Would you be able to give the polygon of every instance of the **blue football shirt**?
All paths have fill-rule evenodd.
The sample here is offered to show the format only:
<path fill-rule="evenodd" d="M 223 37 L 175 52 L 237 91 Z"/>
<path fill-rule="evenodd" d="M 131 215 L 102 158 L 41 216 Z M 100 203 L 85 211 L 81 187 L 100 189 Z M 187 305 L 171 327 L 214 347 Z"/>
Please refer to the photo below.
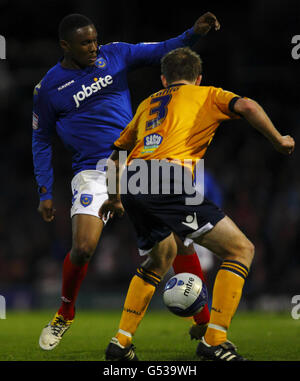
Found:
<path fill-rule="evenodd" d="M 127 78 L 127 71 L 143 66 L 158 64 L 163 55 L 177 47 L 190 46 L 199 38 L 191 28 L 179 36 L 159 43 L 146 43 L 132 44 L 119 42 L 100 46 L 94 66 L 76 70 L 63 68 L 59 62 L 49 70 L 39 84 L 35 87 L 33 103 L 33 121 L 32 150 L 33 154 L 34 172 L 39 189 L 44 186 L 48 192 L 39 195 L 41 200 L 52 199 L 53 176 L 52 159 L 52 137 L 55 130 L 66 147 L 72 154 L 72 166 L 74 174 L 87 169 L 96 169 L 99 160 L 110 157 L 113 142 L 119 137 L 120 133 L 132 119 L 132 110 Z"/>

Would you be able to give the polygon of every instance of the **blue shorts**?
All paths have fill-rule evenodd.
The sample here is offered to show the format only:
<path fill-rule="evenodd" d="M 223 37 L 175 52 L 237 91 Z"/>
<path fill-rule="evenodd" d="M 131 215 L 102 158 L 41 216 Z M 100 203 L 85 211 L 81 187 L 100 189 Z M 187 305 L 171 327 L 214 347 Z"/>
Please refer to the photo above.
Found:
<path fill-rule="evenodd" d="M 141 194 L 143 193 L 134 194 L 127 192 L 121 195 L 121 201 L 133 224 L 137 234 L 138 246 L 141 256 L 149 253 L 155 244 L 163 240 L 173 232 L 187 245 L 193 242 L 193 240 L 212 229 L 225 215 L 223 211 L 211 201 L 205 198 L 200 205 L 186 205 L 186 198 L 191 196 L 183 192 L 179 194 L 172 193 L 172 190 L 175 180 L 171 177 L 171 194 Z M 127 182 L 129 182 L 131 177 L 137 173 L 127 171 Z M 149 189 L 151 180 L 149 175 Z"/>

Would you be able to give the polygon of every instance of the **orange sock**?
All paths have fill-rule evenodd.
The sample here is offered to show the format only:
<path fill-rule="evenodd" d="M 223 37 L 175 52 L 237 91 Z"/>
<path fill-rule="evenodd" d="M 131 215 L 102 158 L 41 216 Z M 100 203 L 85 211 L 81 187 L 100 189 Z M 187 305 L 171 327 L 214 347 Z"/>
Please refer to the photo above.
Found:
<path fill-rule="evenodd" d="M 141 267 L 139 267 L 136 274 L 131 280 L 125 301 L 118 332 L 116 337 L 121 345 L 126 346 L 130 345 L 132 338 L 145 314 L 148 306 L 157 287 L 161 280 L 160 276 Z"/>
<path fill-rule="evenodd" d="M 204 338 L 209 345 L 215 346 L 227 341 L 227 331 L 230 325 L 232 319 L 239 304 L 245 280 L 248 274 L 248 268 L 240 262 L 232 260 L 224 260 L 218 272 L 214 283 L 212 304 L 210 320 Z"/>

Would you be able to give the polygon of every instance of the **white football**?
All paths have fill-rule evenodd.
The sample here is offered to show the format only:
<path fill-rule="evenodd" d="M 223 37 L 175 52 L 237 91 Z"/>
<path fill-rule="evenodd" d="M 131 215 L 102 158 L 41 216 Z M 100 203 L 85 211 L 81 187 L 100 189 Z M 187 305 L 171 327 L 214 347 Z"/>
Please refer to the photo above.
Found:
<path fill-rule="evenodd" d="M 163 299 L 166 306 L 171 312 L 179 316 L 186 317 L 193 316 L 202 310 L 205 305 L 208 301 L 208 294 L 206 285 L 202 281 L 199 277 L 193 274 L 189 273 L 179 273 L 169 279 L 165 286 L 163 294 Z"/>

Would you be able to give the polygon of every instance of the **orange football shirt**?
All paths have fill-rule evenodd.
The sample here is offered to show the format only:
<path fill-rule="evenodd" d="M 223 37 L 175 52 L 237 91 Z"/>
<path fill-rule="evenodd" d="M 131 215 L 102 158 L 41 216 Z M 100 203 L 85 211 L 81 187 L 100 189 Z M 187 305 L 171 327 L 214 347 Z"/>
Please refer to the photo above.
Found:
<path fill-rule="evenodd" d="M 159 91 L 144 100 L 139 106 L 132 120 L 122 132 L 114 144 L 118 149 L 131 151 L 126 162 L 130 163 L 132 159 L 140 158 L 145 160 L 162 159 L 177 161 L 180 165 L 185 165 L 183 161 L 188 159 L 194 167 L 197 159 L 203 158 L 208 147 L 212 140 L 217 128 L 222 121 L 239 118 L 239 116 L 229 110 L 229 104 L 232 99 L 239 96 L 231 92 L 215 87 L 177 84 Z"/>

